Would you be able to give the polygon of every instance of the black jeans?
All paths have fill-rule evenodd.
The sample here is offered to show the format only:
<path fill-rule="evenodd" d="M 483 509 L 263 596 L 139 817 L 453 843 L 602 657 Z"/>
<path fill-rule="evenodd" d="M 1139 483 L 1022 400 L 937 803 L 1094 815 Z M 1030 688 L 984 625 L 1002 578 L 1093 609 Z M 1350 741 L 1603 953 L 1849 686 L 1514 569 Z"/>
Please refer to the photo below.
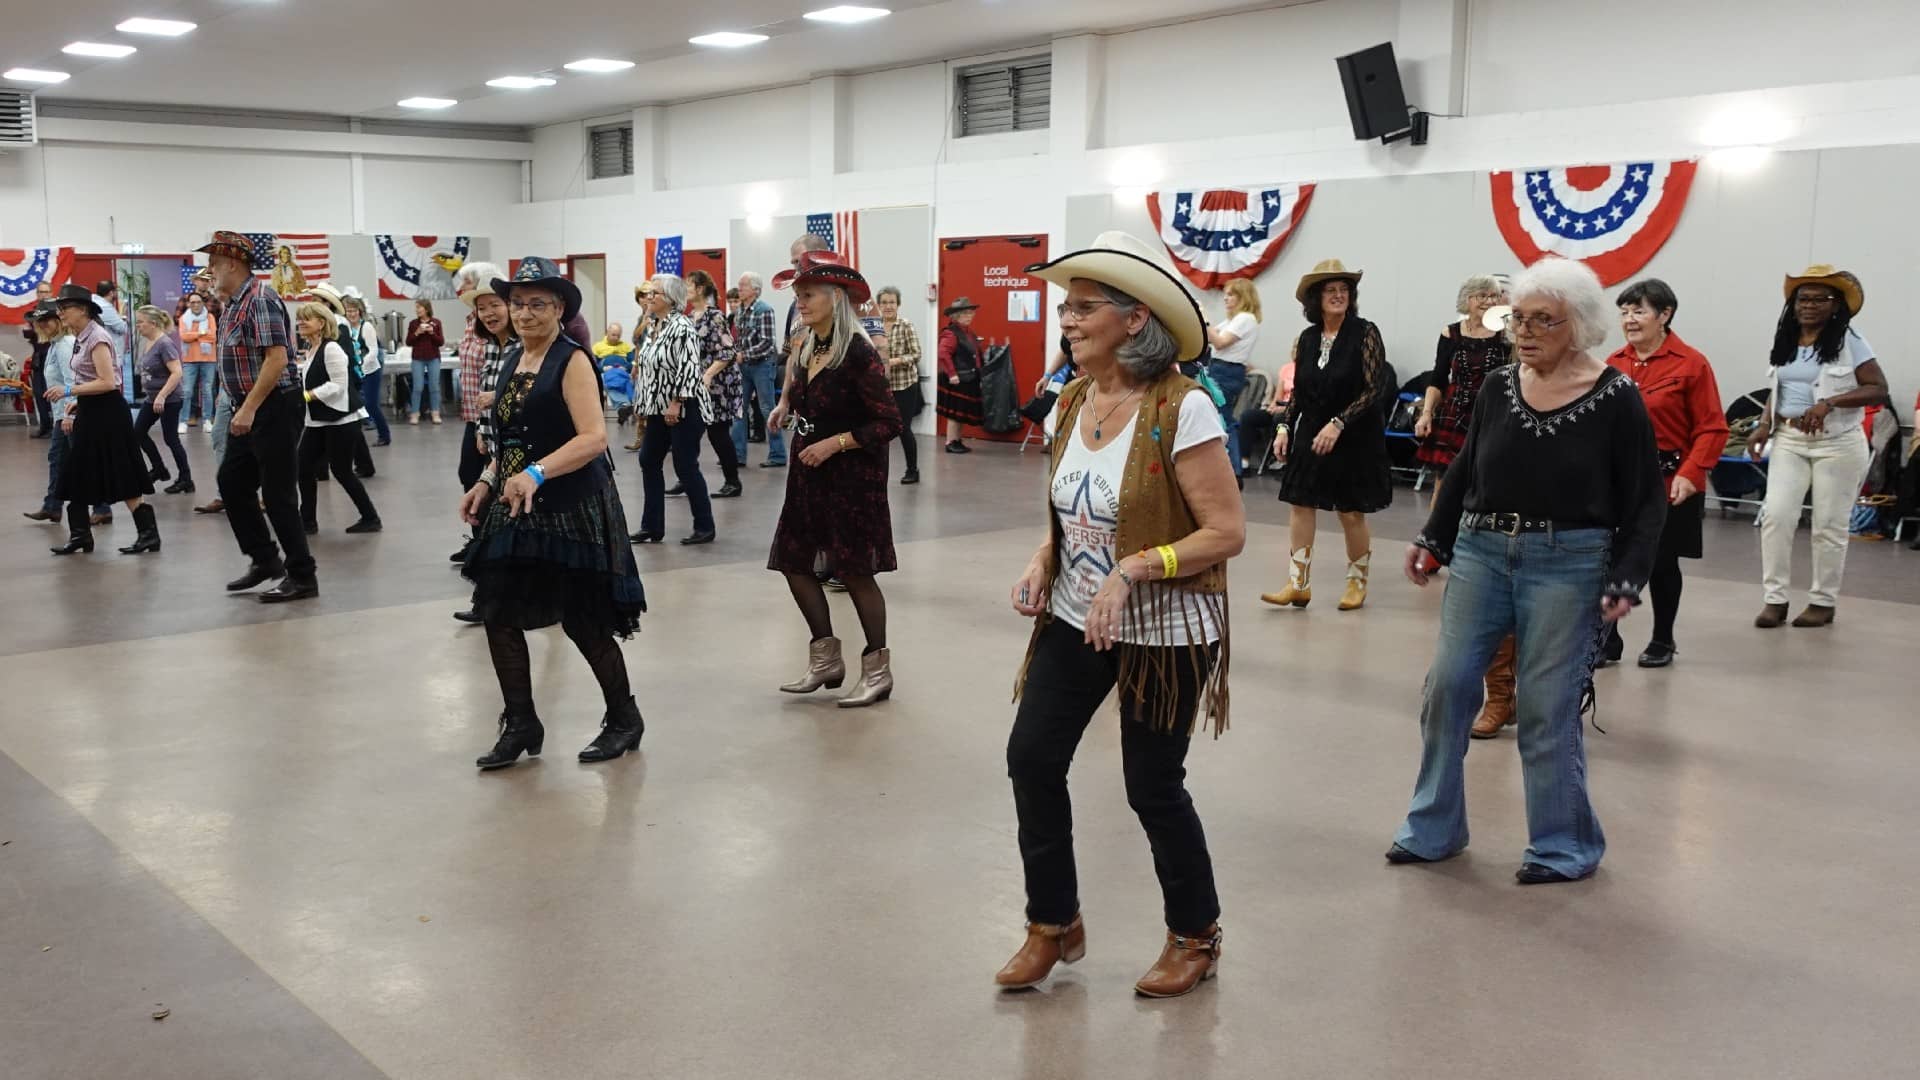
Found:
<path fill-rule="evenodd" d="M 322 468 L 330 469 L 335 479 L 353 502 L 362 520 L 379 520 L 379 515 L 353 466 L 356 446 L 365 446 L 357 421 L 349 424 L 307 428 L 299 448 L 298 468 L 299 508 L 303 524 L 308 527 L 317 526 L 317 481 Z"/>
<path fill-rule="evenodd" d="M 150 434 L 150 429 L 157 424 L 162 428 L 164 439 L 175 461 L 178 479 L 190 481 L 190 465 L 187 453 L 178 433 L 184 401 L 181 395 L 176 394 L 163 405 L 163 413 L 157 414 L 152 411 L 151 398 L 142 402 L 134 424 L 134 432 L 153 471 L 164 470 L 164 462 Z"/>
<path fill-rule="evenodd" d="M 739 463 L 736 457 L 736 448 L 732 439 L 734 421 L 722 421 L 708 426 L 707 431 L 708 443 L 713 449 L 723 474 L 724 482 L 729 485 L 737 484 L 739 479 L 738 472 Z"/>
<path fill-rule="evenodd" d="M 52 412 L 45 398 L 47 386 L 43 369 L 44 359 L 32 362 L 30 378 L 31 400 L 31 414 L 36 420 L 39 433 L 43 436 L 50 436 L 52 428 Z"/>
<path fill-rule="evenodd" d="M 288 575 L 303 579 L 313 578 L 316 568 L 303 530 L 298 501 L 298 458 L 306 411 L 299 390 L 284 389 L 273 392 L 262 403 L 247 434 L 228 434 L 225 458 L 218 471 L 218 489 L 239 549 L 257 564 L 270 565 L 283 553 Z M 264 515 L 259 506 L 262 500 L 267 505 Z"/>
<path fill-rule="evenodd" d="M 458 481 L 463 494 L 479 481 L 488 460 L 478 448 L 478 436 L 479 428 L 477 422 L 468 422 L 464 428 L 457 470 Z"/>
<path fill-rule="evenodd" d="M 1101 654 L 1085 643 L 1082 631 L 1056 619 L 1040 632 L 1006 753 L 1015 799 L 1028 899 L 1027 917 L 1030 922 L 1058 925 L 1069 923 L 1079 911 L 1067 778 L 1073 755 L 1087 726 L 1116 684 L 1121 650 L 1143 648 L 1126 644 Z M 1150 702 L 1122 700 L 1120 720 L 1124 779 L 1129 802 L 1147 833 L 1162 890 L 1168 929 L 1186 936 L 1200 937 L 1219 917 L 1219 904 L 1203 829 L 1184 784 L 1190 736 L 1184 731 L 1157 732 L 1141 714 L 1151 714 Z M 1202 671 L 1189 662 L 1186 648 L 1167 649 L 1174 684 L 1148 693 L 1177 693 L 1179 718 L 1191 717 L 1198 705 L 1200 689 L 1217 653 L 1208 649 Z"/>
<path fill-rule="evenodd" d="M 698 421 L 697 407 L 691 402 L 683 402 L 683 421 L 674 425 L 667 424 L 663 415 L 646 416 L 639 458 L 642 474 L 644 499 L 641 532 L 664 537 L 665 497 L 664 462 L 671 453 L 676 477 L 683 489 L 692 514 L 694 533 L 712 533 L 715 527 L 707 485 L 698 463 L 699 450 L 707 428 Z"/>

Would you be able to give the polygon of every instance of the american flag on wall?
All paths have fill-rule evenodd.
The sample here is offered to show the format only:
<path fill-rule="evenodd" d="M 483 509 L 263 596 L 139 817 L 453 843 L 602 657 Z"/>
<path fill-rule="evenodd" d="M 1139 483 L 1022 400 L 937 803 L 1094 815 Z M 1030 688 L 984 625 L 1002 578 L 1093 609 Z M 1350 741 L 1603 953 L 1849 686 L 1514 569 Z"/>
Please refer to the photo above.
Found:
<path fill-rule="evenodd" d="M 807 216 L 807 232 L 825 240 L 831 250 L 843 256 L 847 264 L 857 269 L 859 265 L 859 211 L 843 211 L 842 212 L 811 214 Z"/>
<path fill-rule="evenodd" d="M 682 272 L 683 236 L 646 238 L 645 245 L 647 276 L 664 275 L 680 276 Z"/>
<path fill-rule="evenodd" d="M 284 295 L 298 295 L 305 292 L 308 283 L 330 280 L 330 242 L 325 234 L 289 234 L 247 233 L 254 248 L 253 268 L 254 276 L 268 282 Z M 280 267 L 283 248 L 290 260 L 290 265 L 298 270 L 297 275 Z"/>

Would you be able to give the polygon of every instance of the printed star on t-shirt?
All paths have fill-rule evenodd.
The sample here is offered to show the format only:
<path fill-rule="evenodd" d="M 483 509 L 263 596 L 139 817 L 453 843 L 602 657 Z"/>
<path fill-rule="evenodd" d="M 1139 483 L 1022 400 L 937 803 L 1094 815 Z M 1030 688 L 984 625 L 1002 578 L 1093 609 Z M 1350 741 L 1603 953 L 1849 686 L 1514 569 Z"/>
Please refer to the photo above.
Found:
<path fill-rule="evenodd" d="M 1081 535 L 1111 532 L 1117 524 L 1117 519 L 1095 512 L 1091 492 L 1091 475 L 1083 477 L 1076 489 L 1069 509 L 1074 516 L 1063 521 L 1064 531 L 1078 530 Z M 1110 573 L 1113 567 L 1112 552 L 1103 546 L 1098 548 L 1087 546 L 1075 551 L 1068 561 L 1069 568 L 1084 564 L 1103 574 Z"/>

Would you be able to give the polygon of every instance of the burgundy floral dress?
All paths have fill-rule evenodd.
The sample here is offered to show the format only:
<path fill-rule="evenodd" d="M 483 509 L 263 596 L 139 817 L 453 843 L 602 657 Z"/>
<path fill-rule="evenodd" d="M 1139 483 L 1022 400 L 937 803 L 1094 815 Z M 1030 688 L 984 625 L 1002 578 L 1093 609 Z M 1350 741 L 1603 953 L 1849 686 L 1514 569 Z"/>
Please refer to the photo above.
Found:
<path fill-rule="evenodd" d="M 1441 397 L 1435 408 L 1429 437 L 1416 450 L 1415 458 L 1424 464 L 1441 469 L 1448 467 L 1464 445 L 1468 427 L 1481 386 L 1488 373 L 1512 362 L 1511 351 L 1504 334 L 1495 334 L 1487 338 L 1475 338 L 1465 335 L 1455 323 L 1439 338 L 1435 366 L 1428 386 L 1441 391 Z"/>
<path fill-rule="evenodd" d="M 793 416 L 786 496 L 769 557 L 768 569 L 791 573 L 832 573 L 842 576 L 865 576 L 897 569 L 888 499 L 889 443 L 900 435 L 903 423 L 889 388 L 885 365 L 865 335 L 855 335 L 840 366 L 809 379 L 804 363 L 788 392 L 789 409 Z M 808 467 L 799 457 L 809 445 L 832 440 L 844 432 L 859 446 L 836 454 L 817 467 Z"/>
<path fill-rule="evenodd" d="M 734 339 L 727 317 L 711 304 L 693 322 L 699 345 L 701 367 L 704 371 L 717 361 L 728 361 L 727 366 L 714 378 L 710 391 L 713 413 L 713 423 L 731 423 L 740 417 L 744 394 L 743 376 L 740 366 L 731 362 L 734 352 Z"/>

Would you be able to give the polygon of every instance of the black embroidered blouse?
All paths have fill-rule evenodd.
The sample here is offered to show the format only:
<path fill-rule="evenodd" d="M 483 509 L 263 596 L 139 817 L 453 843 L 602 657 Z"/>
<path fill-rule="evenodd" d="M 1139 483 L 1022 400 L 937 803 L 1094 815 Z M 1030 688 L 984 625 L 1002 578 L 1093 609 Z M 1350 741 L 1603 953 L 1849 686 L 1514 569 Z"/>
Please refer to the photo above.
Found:
<path fill-rule="evenodd" d="M 1586 394 L 1558 409 L 1540 413 L 1526 404 L 1519 390 L 1520 367 L 1515 364 L 1489 373 L 1478 398 L 1465 445 L 1448 470 L 1428 522 L 1415 542 L 1445 563 L 1451 559 L 1463 512 L 1513 513 L 1566 526 L 1614 529 L 1608 592 L 1637 599 L 1649 576 L 1665 514 L 1664 484 L 1651 425 L 1643 401 L 1630 378 L 1609 367 Z"/>

